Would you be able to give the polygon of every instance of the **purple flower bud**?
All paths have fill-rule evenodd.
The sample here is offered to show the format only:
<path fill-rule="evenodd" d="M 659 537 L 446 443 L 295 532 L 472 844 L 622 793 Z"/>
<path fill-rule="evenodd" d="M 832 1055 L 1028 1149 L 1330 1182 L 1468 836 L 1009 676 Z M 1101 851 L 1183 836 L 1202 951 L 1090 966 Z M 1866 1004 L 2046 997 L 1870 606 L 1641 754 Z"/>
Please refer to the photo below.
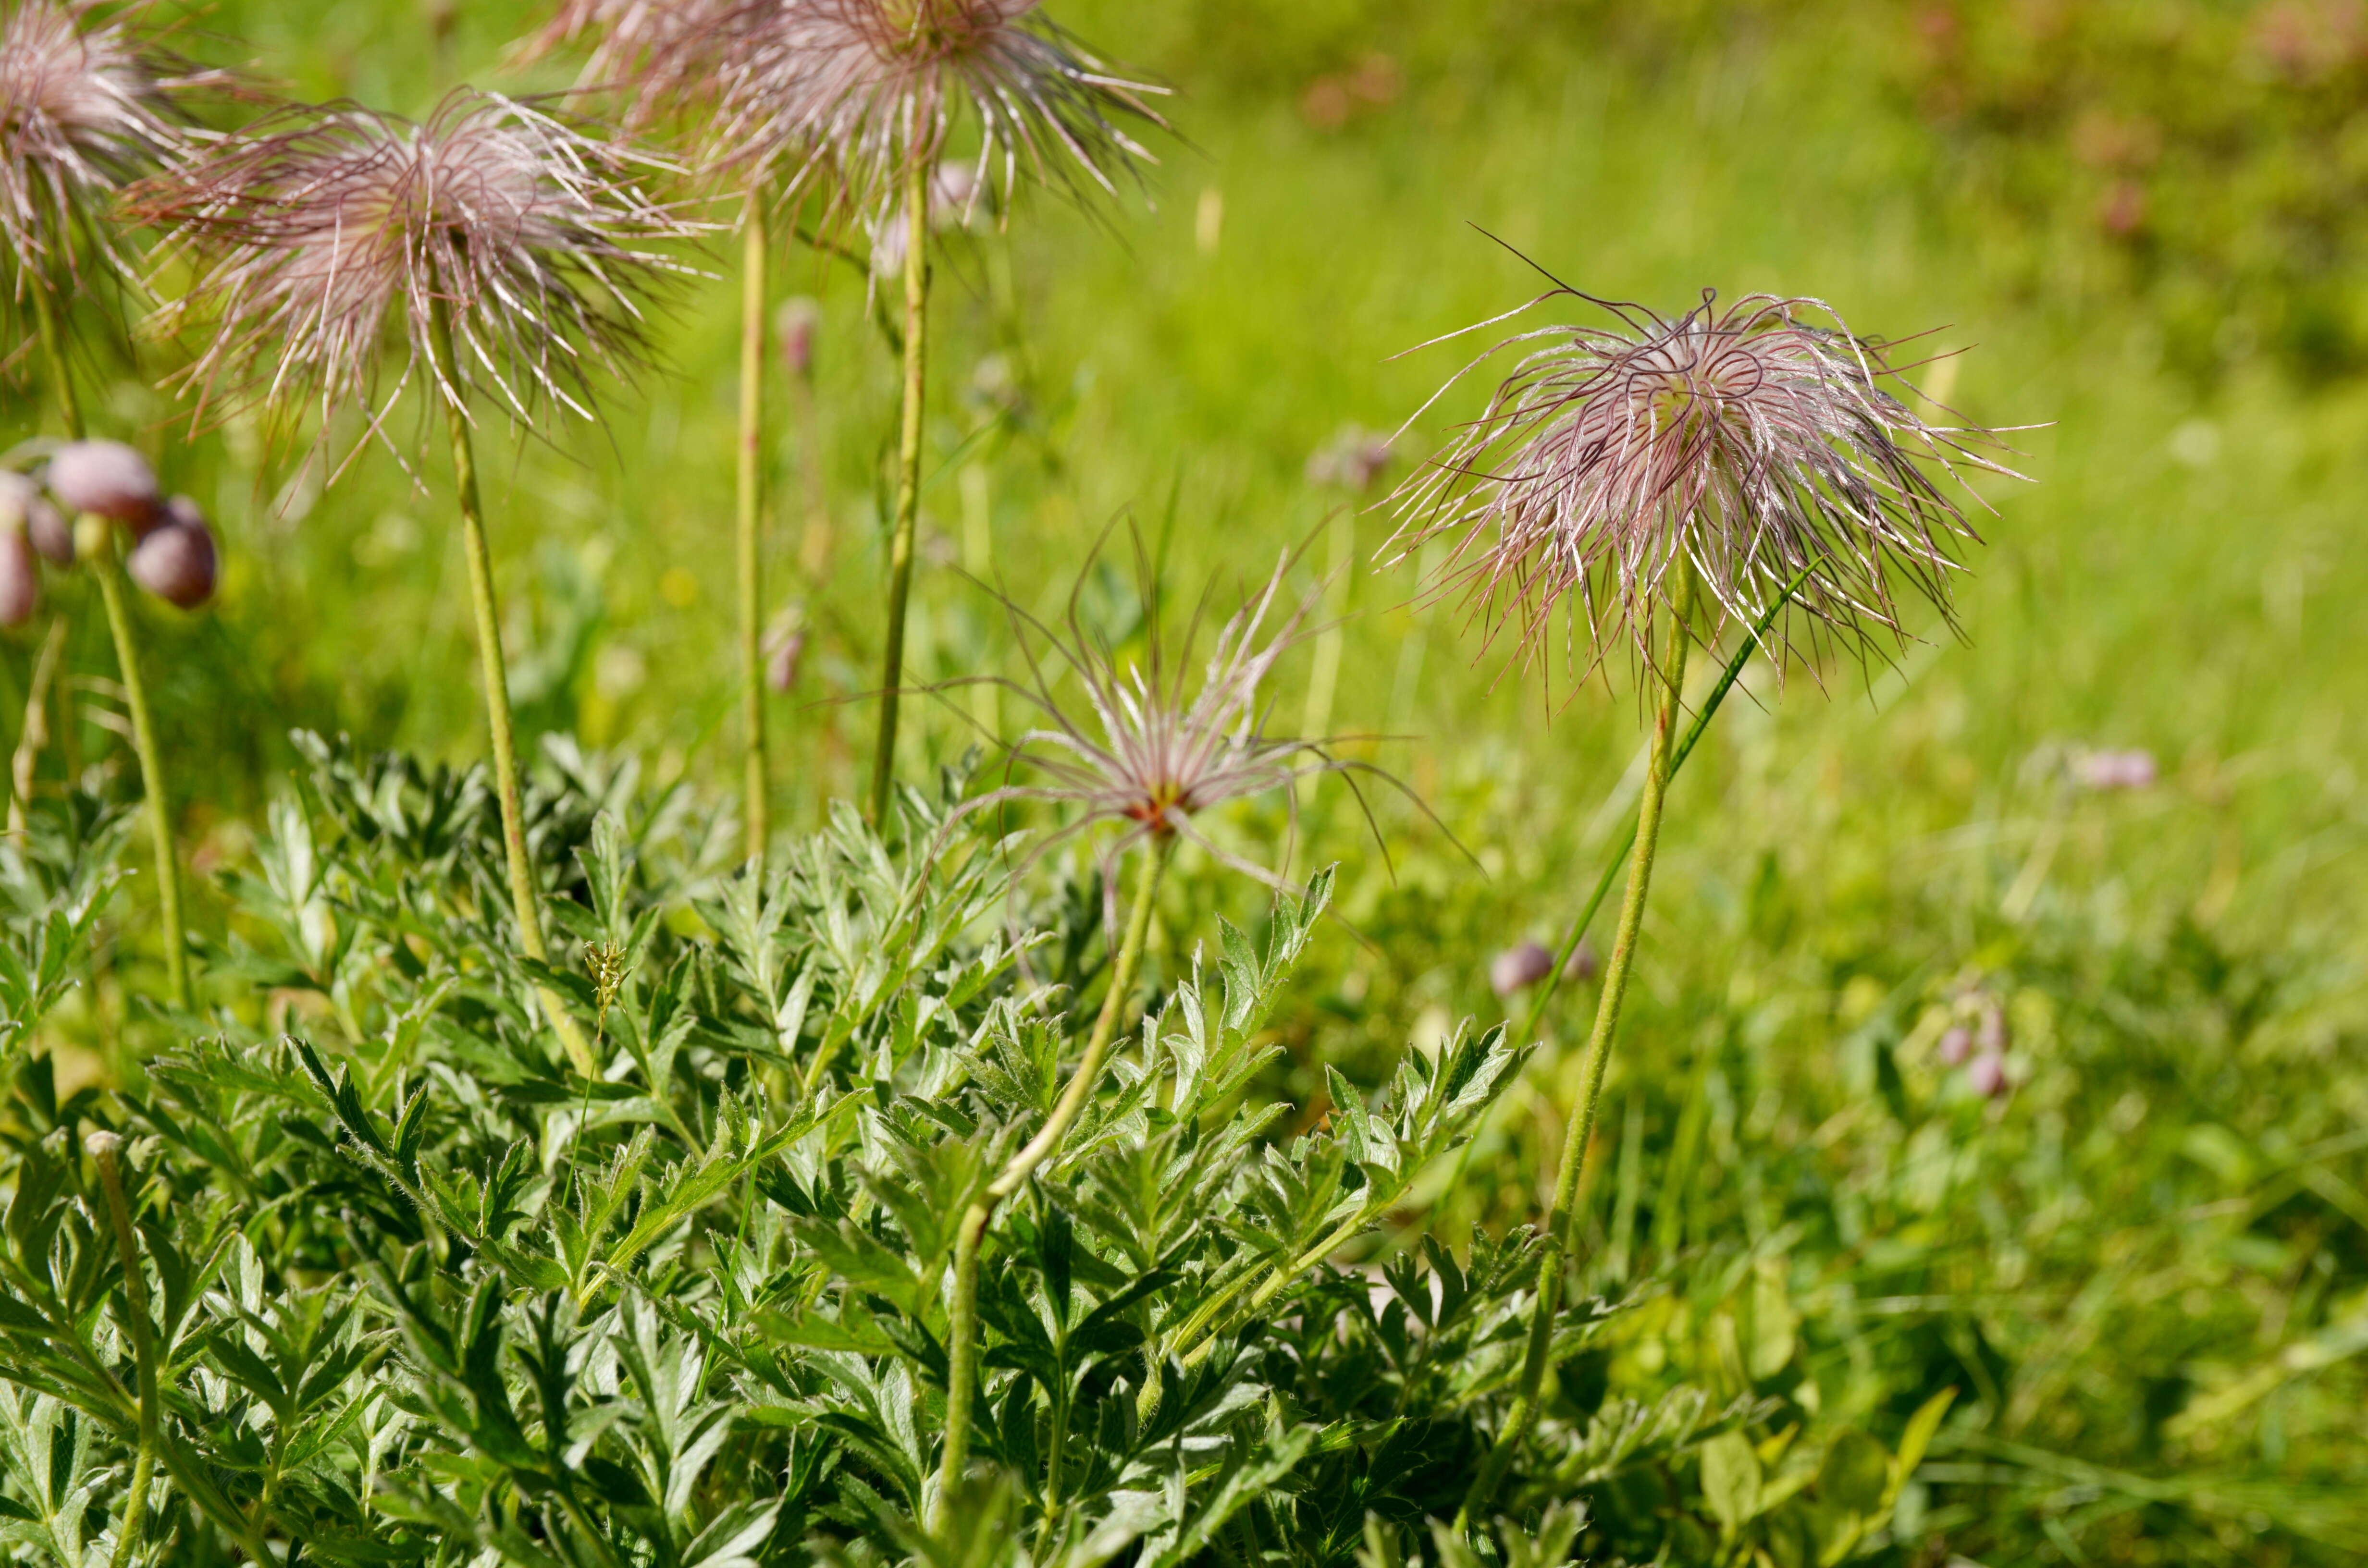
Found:
<path fill-rule="evenodd" d="M 1942 1063 L 1952 1067 L 1962 1064 L 1972 1052 L 1974 1041 L 1972 1032 L 1963 1026 L 1955 1026 L 1945 1031 L 1938 1042 L 1936 1053 Z"/>
<path fill-rule="evenodd" d="M 1600 970 L 1600 955 L 1589 938 L 1583 936 L 1563 969 L 1563 979 L 1567 982 L 1584 982 L 1592 980 Z"/>
<path fill-rule="evenodd" d="M 1967 1069 L 1967 1082 L 1976 1094 L 1993 1100 L 2003 1097 L 2009 1090 L 2006 1061 L 2003 1055 L 1985 1051 L 1975 1057 Z"/>
<path fill-rule="evenodd" d="M 46 496 L 36 494 L 27 507 L 26 532 L 34 549 L 57 566 L 71 566 L 76 558 L 72 525 Z"/>
<path fill-rule="evenodd" d="M 819 324 L 820 309 L 816 301 L 809 297 L 798 296 L 786 301 L 776 312 L 775 323 L 781 354 L 791 372 L 802 380 L 812 373 L 815 337 Z"/>
<path fill-rule="evenodd" d="M 48 488 L 60 505 L 71 512 L 86 513 L 136 525 L 146 521 L 160 499 L 156 478 L 147 460 L 131 448 L 114 441 L 88 440 L 71 443 L 60 449 L 51 460 L 47 476 Z"/>
<path fill-rule="evenodd" d="M 775 642 L 768 660 L 767 677 L 769 688 L 778 693 L 788 693 L 796 684 L 806 640 L 805 631 L 802 627 L 793 630 Z"/>
<path fill-rule="evenodd" d="M 1544 978 L 1554 969 L 1554 955 L 1536 941 L 1527 941 L 1498 954 L 1490 965 L 1489 977 L 1491 987 L 1499 997 L 1508 997 Z"/>
<path fill-rule="evenodd" d="M 21 625 L 33 615 L 39 601 L 38 575 L 32 551 L 26 530 L 21 527 L 0 528 L 0 625 L 13 627 Z"/>
<path fill-rule="evenodd" d="M 184 609 L 194 608 L 212 597 L 217 578 L 217 552 L 212 534 L 192 504 L 187 504 L 187 521 L 177 517 L 150 530 L 132 549 L 125 563 L 128 574 L 142 588 Z M 176 496 L 176 503 L 186 503 L 186 498 Z"/>

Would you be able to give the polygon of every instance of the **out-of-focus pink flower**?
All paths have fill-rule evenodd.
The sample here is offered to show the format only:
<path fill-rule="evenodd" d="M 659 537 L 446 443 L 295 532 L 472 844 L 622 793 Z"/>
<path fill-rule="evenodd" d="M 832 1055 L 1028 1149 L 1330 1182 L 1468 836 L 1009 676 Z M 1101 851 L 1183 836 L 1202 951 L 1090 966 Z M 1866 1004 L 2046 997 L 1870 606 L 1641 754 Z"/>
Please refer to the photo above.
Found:
<path fill-rule="evenodd" d="M 1968 1085 L 1980 1096 L 1993 1100 L 2003 1097 L 2010 1089 L 2006 1059 L 2002 1054 L 1985 1051 L 1975 1057 L 1966 1070 Z"/>
<path fill-rule="evenodd" d="M 2157 766 L 2152 752 L 2142 748 L 2089 751 L 2077 754 L 2070 764 L 2074 778 L 2081 787 L 2093 790 L 2142 790 L 2153 787 L 2158 780 Z"/>
<path fill-rule="evenodd" d="M 218 554 L 213 536 L 201 513 L 187 496 L 176 496 L 161 510 L 166 520 L 148 530 L 132 548 L 124 562 L 127 574 L 144 590 L 183 609 L 194 608 L 212 597 L 217 582 Z"/>
<path fill-rule="evenodd" d="M 0 625 L 16 627 L 29 619 L 39 606 L 39 582 L 32 547 L 22 525 L 0 528 Z"/>
<path fill-rule="evenodd" d="M 1497 954 L 1490 964 L 1489 978 L 1492 990 L 1500 997 L 1508 997 L 1543 979 L 1554 971 L 1554 955 L 1540 943 L 1531 939 Z"/>
<path fill-rule="evenodd" d="M 1600 957 L 1591 938 L 1582 936 L 1565 966 L 1562 976 L 1565 981 L 1585 982 L 1592 980 L 1600 971 Z"/>
<path fill-rule="evenodd" d="M 1953 1067 L 1962 1064 L 1972 1052 L 1974 1042 L 1973 1032 L 1963 1025 L 1950 1027 L 1941 1037 L 1936 1047 L 1936 1055 L 1943 1064 Z"/>
<path fill-rule="evenodd" d="M 776 693 L 787 693 L 795 687 L 807 641 L 806 630 L 800 624 L 775 640 L 768 656 L 767 677 L 768 687 Z"/>
<path fill-rule="evenodd" d="M 815 341 L 821 315 L 818 301 L 801 295 L 786 300 L 776 312 L 775 324 L 784 362 L 793 376 L 803 379 L 812 375 Z"/>
<path fill-rule="evenodd" d="M 1360 494 L 1370 489 L 1387 470 L 1394 455 L 1389 438 L 1351 424 L 1310 456 L 1304 472 L 1310 483 L 1336 487 Z"/>

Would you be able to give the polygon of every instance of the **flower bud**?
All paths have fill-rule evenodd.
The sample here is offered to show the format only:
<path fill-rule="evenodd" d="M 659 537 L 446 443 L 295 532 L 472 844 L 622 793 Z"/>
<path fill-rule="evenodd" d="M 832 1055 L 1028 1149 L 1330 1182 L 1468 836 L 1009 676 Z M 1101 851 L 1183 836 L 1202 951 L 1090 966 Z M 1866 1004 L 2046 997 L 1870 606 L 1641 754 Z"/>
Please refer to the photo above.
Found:
<path fill-rule="evenodd" d="M 767 665 L 767 684 L 775 693 L 787 693 L 795 687 L 806 642 L 806 633 L 802 626 L 777 640 L 768 655 Z"/>
<path fill-rule="evenodd" d="M 791 373 L 802 379 L 811 375 L 820 312 L 817 302 L 809 297 L 798 296 L 786 301 L 776 312 L 775 323 L 782 357 Z"/>
<path fill-rule="evenodd" d="M 1986 1051 L 1975 1056 L 1967 1069 L 1967 1080 L 1974 1092 L 1982 1096 L 1993 1100 L 2003 1097 L 2009 1089 L 2006 1060 L 2002 1055 Z"/>
<path fill-rule="evenodd" d="M 1960 1024 L 1951 1028 L 1941 1036 L 1936 1048 L 1936 1053 L 1942 1063 L 1952 1067 L 1962 1064 L 1972 1054 L 1974 1042 L 1972 1031 Z"/>
<path fill-rule="evenodd" d="M 157 480 L 146 460 L 130 447 L 113 441 L 89 440 L 71 443 L 60 449 L 51 460 L 47 476 L 48 487 L 60 505 L 70 512 L 93 514 L 118 521 L 137 525 L 146 522 L 160 499 Z"/>
<path fill-rule="evenodd" d="M 1566 982 L 1585 982 L 1592 980 L 1599 973 L 1600 966 L 1600 956 L 1590 938 L 1582 937 L 1564 967 L 1563 979 Z"/>
<path fill-rule="evenodd" d="M 131 550 L 125 564 L 128 574 L 142 588 L 183 609 L 193 608 L 212 597 L 217 578 L 217 551 L 212 534 L 196 506 L 185 497 L 176 497 L 165 510 L 169 520 L 147 532 Z"/>
<path fill-rule="evenodd" d="M 33 548 L 55 565 L 71 566 L 76 559 L 73 528 L 57 507 L 45 496 L 36 494 L 27 506 L 26 531 Z"/>
<path fill-rule="evenodd" d="M 1508 997 L 1544 978 L 1554 969 L 1554 955 L 1536 941 L 1527 941 L 1498 954 L 1490 964 L 1489 974 L 1490 986 L 1499 997 Z"/>
<path fill-rule="evenodd" d="M 39 601 L 39 584 L 33 551 L 26 528 L 22 526 L 0 527 L 0 625 L 13 627 L 21 625 L 33 615 Z"/>

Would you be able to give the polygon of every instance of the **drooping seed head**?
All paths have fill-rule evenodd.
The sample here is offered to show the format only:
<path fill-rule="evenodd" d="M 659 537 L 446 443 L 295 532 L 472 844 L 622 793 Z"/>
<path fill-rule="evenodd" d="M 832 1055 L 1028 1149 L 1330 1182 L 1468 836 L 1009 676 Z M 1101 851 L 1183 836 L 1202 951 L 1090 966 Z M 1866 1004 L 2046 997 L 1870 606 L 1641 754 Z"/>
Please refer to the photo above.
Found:
<path fill-rule="evenodd" d="M 780 176 L 791 194 L 817 193 L 830 216 L 876 222 L 896 207 L 895 195 L 909 171 L 937 165 L 958 141 L 975 135 L 974 167 L 980 185 L 997 184 L 1008 195 L 1023 177 L 1076 195 L 1115 191 L 1114 174 L 1153 156 L 1125 127 L 1164 123 L 1145 100 L 1165 89 L 1114 74 L 1040 13 L 1036 0 L 732 0 L 720 25 L 720 108 L 713 136 L 725 159 L 750 180 Z"/>
<path fill-rule="evenodd" d="M 1917 395 L 1879 346 L 1852 336 L 1832 310 L 1815 301 L 1752 294 L 1722 310 L 1708 292 L 1700 307 L 1670 318 L 1636 306 L 1609 306 L 1616 324 L 1544 326 L 1497 342 L 1448 385 L 1505 350 L 1519 357 L 1481 415 L 1392 494 L 1400 558 L 1434 539 L 1452 543 L 1429 591 L 1462 594 L 1492 639 L 1511 623 L 1524 659 L 1541 652 L 1557 610 L 1586 626 L 1588 670 L 1622 639 L 1650 660 L 1656 622 L 1672 608 L 1690 562 L 1713 619 L 1756 620 L 1796 576 L 1807 573 L 1788 608 L 1859 652 L 1904 634 L 1901 598 L 1924 597 L 1949 617 L 1957 544 L 1978 538 L 1941 483 L 1971 469 L 2010 474 L 1984 453 L 1998 448 L 1991 431 L 1926 422 L 1910 404 Z M 1532 302 L 1583 297 L 1560 287 Z"/>
<path fill-rule="evenodd" d="M 525 42 L 520 58 L 530 62 L 564 47 L 589 46 L 577 90 L 614 96 L 621 121 L 637 128 L 666 115 L 713 103 L 720 53 L 729 38 L 723 25 L 732 8 L 730 0 L 564 0 L 552 18 Z"/>
<path fill-rule="evenodd" d="M 1554 955 L 1541 944 L 1533 940 L 1529 940 L 1496 955 L 1489 966 L 1490 987 L 1499 998 L 1507 998 L 1545 978 L 1554 970 Z"/>
<path fill-rule="evenodd" d="M 528 103 L 461 88 L 420 125 L 350 106 L 284 110 L 141 187 L 135 210 L 197 260 L 197 283 L 168 310 L 167 327 L 204 324 L 212 333 L 183 380 L 201 400 L 314 400 L 323 419 L 350 403 L 364 406 L 373 433 L 416 376 L 454 408 L 483 395 L 528 426 L 552 403 L 587 417 L 595 371 L 628 371 L 641 359 L 644 298 L 663 276 L 689 269 L 653 244 L 689 238 L 701 231 L 644 193 L 651 161 L 620 143 L 594 138 Z M 391 388 L 380 377 L 382 338 L 390 317 L 398 320 L 406 345 Z M 449 323 L 453 352 L 449 363 L 433 349 L 440 316 Z"/>
<path fill-rule="evenodd" d="M 0 230 L 16 267 L 19 291 L 35 277 L 77 274 L 77 252 L 85 242 L 100 258 L 115 259 L 103 220 L 118 188 L 184 150 L 188 142 L 176 102 L 192 90 L 220 83 L 220 74 L 195 71 L 155 46 L 134 25 L 147 6 L 138 4 L 100 20 L 95 0 L 21 0 L 0 17 Z"/>
<path fill-rule="evenodd" d="M 33 615 L 39 605 L 39 580 L 33 548 L 21 520 L 13 526 L 0 520 L 0 625 L 13 627 L 24 624 Z"/>
<path fill-rule="evenodd" d="M 130 551 L 124 570 L 139 586 L 181 609 L 194 608 L 212 597 L 218 578 L 218 553 L 212 532 L 196 506 L 186 497 L 177 496 L 163 509 L 170 519 L 150 529 Z"/>
<path fill-rule="evenodd" d="M 146 521 L 162 498 L 154 472 L 142 455 L 120 442 L 94 439 L 69 443 L 58 449 L 51 459 L 45 481 L 51 495 L 68 512 L 91 514 L 134 526 Z"/>

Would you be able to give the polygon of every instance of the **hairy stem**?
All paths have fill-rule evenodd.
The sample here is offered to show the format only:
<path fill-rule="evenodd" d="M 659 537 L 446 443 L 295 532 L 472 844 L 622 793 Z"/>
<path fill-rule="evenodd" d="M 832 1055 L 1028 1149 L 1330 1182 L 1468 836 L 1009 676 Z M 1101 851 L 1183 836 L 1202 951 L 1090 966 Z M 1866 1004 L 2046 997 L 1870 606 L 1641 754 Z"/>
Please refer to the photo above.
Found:
<path fill-rule="evenodd" d="M 500 636 L 499 610 L 479 494 L 469 421 L 459 401 L 461 386 L 446 302 L 439 293 L 434 304 L 431 332 L 438 388 L 430 389 L 445 404 L 491 739 L 509 888 L 523 954 L 545 963 L 549 956 L 541 927 L 538 893 L 527 856 L 514 727 Z M 598 1076 L 598 1064 L 572 1017 L 550 988 L 537 986 L 539 1003 L 575 1069 L 587 1079 Z"/>
<path fill-rule="evenodd" d="M 1667 649 L 1657 675 L 1663 688 L 1651 742 L 1626 892 L 1583 1065 L 1579 1101 L 1567 1125 L 1544 1233 L 1525 1358 L 1516 1398 L 1501 1430 L 1462 1503 L 1454 1528 L 1463 1533 L 1487 1505 L 1536 1417 L 1560 1301 L 1564 1257 L 1579 1176 L 1596 1122 L 1603 1082 L 1644 917 L 1670 775 L 1690 641 L 1688 625 L 1696 594 L 1691 562 L 1680 555 L 1679 582 L 1669 617 Z"/>
<path fill-rule="evenodd" d="M 1137 974 L 1148 934 L 1154 903 L 1172 846 L 1169 836 L 1155 836 L 1145 852 L 1128 923 L 1086 1051 L 1042 1129 L 1011 1158 L 962 1215 L 955 1251 L 953 1296 L 950 1311 L 947 1417 L 938 1493 L 932 1506 L 932 1529 L 942 1528 L 966 1464 L 970 1418 L 977 1378 L 976 1308 L 980 1248 L 994 1214 L 1054 1152 L 1099 1084 L 1101 1069 Z"/>
<path fill-rule="evenodd" d="M 740 633 L 744 684 L 746 858 L 761 864 L 769 836 L 764 658 L 762 644 L 762 554 L 761 546 L 763 389 L 767 285 L 767 242 L 761 190 L 752 187 L 744 199 L 743 316 L 740 368 L 736 533 Z"/>
<path fill-rule="evenodd" d="M 132 724 L 134 747 L 141 768 L 147 817 L 157 869 L 157 886 L 168 989 L 175 1006 L 186 1011 L 193 1006 L 181 903 L 179 874 L 166 780 L 139 660 L 137 638 L 123 589 L 114 524 L 86 514 L 75 524 L 79 551 L 90 565 L 97 584 L 114 645 Z"/>
<path fill-rule="evenodd" d="M 928 255 L 928 200 L 930 169 L 926 160 L 916 158 L 907 173 L 905 200 L 904 372 L 897 500 L 889 559 L 890 576 L 880 717 L 870 799 L 870 818 L 875 826 L 884 825 L 892 790 L 903 666 L 907 604 L 911 582 L 918 503 L 926 370 L 927 306 L 929 279 Z"/>
<path fill-rule="evenodd" d="M 120 1168 L 120 1135 L 105 1131 L 93 1134 L 86 1144 L 94 1159 L 112 1221 L 123 1274 L 129 1331 L 133 1343 L 138 1381 L 138 1442 L 134 1468 L 111 1562 L 114 1568 L 128 1564 L 143 1531 L 147 1504 L 156 1462 L 159 1408 L 155 1347 L 145 1279 Z"/>

